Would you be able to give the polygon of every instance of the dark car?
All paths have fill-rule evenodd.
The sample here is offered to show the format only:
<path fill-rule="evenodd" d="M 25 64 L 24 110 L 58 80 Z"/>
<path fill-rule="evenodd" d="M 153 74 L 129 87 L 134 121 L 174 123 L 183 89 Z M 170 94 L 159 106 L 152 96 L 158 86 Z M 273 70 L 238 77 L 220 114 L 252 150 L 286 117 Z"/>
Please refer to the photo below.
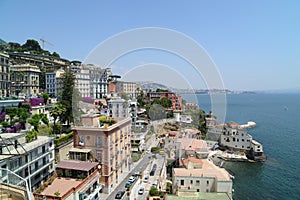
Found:
<path fill-rule="evenodd" d="M 122 198 L 125 193 L 125 191 L 118 191 L 117 195 L 116 193 L 115 199 L 122 199 Z"/>

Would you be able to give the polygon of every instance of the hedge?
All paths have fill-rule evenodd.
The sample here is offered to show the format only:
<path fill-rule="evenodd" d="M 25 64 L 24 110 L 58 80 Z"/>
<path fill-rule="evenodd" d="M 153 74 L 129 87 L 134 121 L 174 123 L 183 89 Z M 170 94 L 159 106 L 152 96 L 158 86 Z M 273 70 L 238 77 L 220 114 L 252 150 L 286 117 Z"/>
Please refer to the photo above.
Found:
<path fill-rule="evenodd" d="M 60 145 L 65 143 L 72 139 L 73 139 L 73 132 L 71 132 L 65 135 L 62 135 L 61 137 L 54 139 L 55 147 L 61 146 Z"/>

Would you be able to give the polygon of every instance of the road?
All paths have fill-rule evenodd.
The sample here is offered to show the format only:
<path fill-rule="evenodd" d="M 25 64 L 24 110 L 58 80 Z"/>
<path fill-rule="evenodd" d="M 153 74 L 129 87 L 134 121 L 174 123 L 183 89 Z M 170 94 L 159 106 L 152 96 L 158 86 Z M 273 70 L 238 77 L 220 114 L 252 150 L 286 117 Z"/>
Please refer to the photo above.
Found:
<path fill-rule="evenodd" d="M 133 173 L 137 171 L 142 172 L 146 169 L 150 160 L 149 156 L 147 153 L 132 170 L 131 173 L 129 173 L 121 183 L 117 186 L 115 190 L 108 195 L 107 199 L 112 200 L 110 199 L 115 199 L 115 195 L 116 195 L 118 191 L 124 191 L 125 189 L 125 184 L 129 179 L 129 178 Z M 138 184 L 137 182 L 136 184 Z"/>

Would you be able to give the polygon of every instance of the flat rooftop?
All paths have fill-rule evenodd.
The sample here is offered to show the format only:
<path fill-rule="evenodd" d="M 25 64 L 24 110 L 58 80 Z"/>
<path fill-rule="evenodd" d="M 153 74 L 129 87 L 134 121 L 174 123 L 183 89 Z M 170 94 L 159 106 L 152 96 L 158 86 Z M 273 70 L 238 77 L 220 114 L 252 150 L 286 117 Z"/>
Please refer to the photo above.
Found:
<path fill-rule="evenodd" d="M 69 178 L 56 178 L 52 183 L 52 184 L 47 186 L 41 194 L 41 195 L 50 196 L 56 197 L 61 197 L 68 193 L 68 192 L 74 188 L 77 188 L 82 182 L 82 180 L 73 179 Z M 55 195 L 56 191 L 57 192 L 60 194 L 57 196 Z"/>
<path fill-rule="evenodd" d="M 71 152 L 86 153 L 92 152 L 91 151 L 91 149 L 83 148 L 77 148 L 73 147 L 68 151 Z"/>
<path fill-rule="evenodd" d="M 218 167 L 214 165 L 211 161 L 209 161 L 206 159 L 201 159 L 202 164 L 202 168 L 198 168 L 194 169 L 195 168 L 190 169 L 182 168 L 174 168 L 174 176 L 181 177 L 191 177 L 189 176 L 198 177 L 212 177 L 217 179 L 217 181 L 231 181 L 231 179 L 229 173 L 223 168 Z"/>
<path fill-rule="evenodd" d="M 166 198 L 168 200 L 200 200 L 198 199 L 205 200 L 230 200 L 230 198 L 227 193 L 211 193 L 197 192 L 183 191 L 179 191 L 178 193 L 178 197 L 177 195 L 167 195 Z"/>
<path fill-rule="evenodd" d="M 66 169 L 77 170 L 84 171 L 88 171 L 92 169 L 98 165 L 100 163 L 94 162 L 85 161 L 71 160 L 62 160 L 57 166 L 56 164 L 56 168 Z"/>

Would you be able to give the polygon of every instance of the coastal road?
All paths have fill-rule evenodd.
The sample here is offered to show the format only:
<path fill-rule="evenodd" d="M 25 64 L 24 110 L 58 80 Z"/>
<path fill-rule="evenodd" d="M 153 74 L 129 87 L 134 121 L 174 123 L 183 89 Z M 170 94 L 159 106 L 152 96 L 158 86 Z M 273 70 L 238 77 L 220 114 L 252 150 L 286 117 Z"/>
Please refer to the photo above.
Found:
<path fill-rule="evenodd" d="M 116 195 L 118 191 L 125 191 L 125 184 L 129 179 L 129 178 L 133 173 L 137 171 L 142 172 L 146 169 L 150 160 L 150 154 L 145 154 L 145 155 L 139 162 L 131 171 L 132 172 L 128 174 L 120 184 L 116 187 L 114 191 L 110 193 L 107 197 L 107 200 L 115 199 L 115 195 Z M 138 184 L 137 182 L 136 184 Z"/>

